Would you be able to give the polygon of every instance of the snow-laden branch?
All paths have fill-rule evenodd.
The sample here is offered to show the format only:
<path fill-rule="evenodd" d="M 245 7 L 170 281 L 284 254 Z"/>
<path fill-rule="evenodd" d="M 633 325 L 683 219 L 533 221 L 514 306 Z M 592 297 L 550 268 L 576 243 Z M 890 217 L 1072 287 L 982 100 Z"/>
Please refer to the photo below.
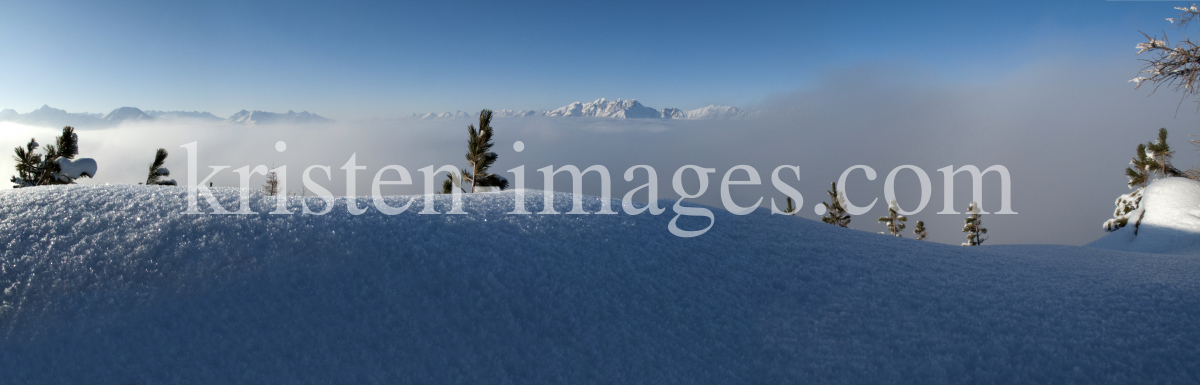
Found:
<path fill-rule="evenodd" d="M 1197 87 L 1200 82 L 1200 48 L 1186 37 L 1176 45 L 1172 45 L 1166 35 L 1161 38 L 1143 33 L 1147 41 L 1136 45 L 1137 54 L 1149 53 L 1155 56 L 1150 59 L 1143 59 L 1147 64 L 1140 73 L 1145 75 L 1136 77 L 1128 81 L 1136 83 L 1135 90 L 1147 82 L 1155 83 L 1155 90 L 1164 85 L 1171 87 L 1176 91 L 1182 91 L 1185 97 L 1196 94 L 1200 91 Z M 1188 7 L 1174 7 L 1182 13 L 1176 18 L 1166 18 L 1168 22 L 1174 24 L 1173 28 L 1184 30 L 1200 13 L 1200 9 L 1195 4 Z"/>

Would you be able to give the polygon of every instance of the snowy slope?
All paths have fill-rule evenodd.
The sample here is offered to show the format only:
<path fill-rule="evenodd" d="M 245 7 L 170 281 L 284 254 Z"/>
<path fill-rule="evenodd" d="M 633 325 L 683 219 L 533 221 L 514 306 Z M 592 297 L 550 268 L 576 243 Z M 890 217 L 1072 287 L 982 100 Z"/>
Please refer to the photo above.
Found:
<path fill-rule="evenodd" d="M 1086 246 L 1109 249 L 1153 253 L 1171 253 L 1200 255 L 1200 182 L 1184 178 L 1167 178 L 1155 181 L 1145 188 L 1140 206 L 1144 213 L 1138 226 L 1125 226 Z"/>
<path fill-rule="evenodd" d="M 533 116 L 544 115 L 544 113 L 539 113 L 538 111 L 528 110 L 520 110 L 503 109 L 499 110 L 493 110 L 493 116 L 498 118 L 521 117 L 529 117 Z M 476 116 L 479 114 L 477 112 L 471 116 Z"/>
<path fill-rule="evenodd" d="M 612 102 L 602 98 L 589 103 L 575 102 L 569 105 L 545 113 L 546 116 L 594 117 L 602 117 L 626 119 L 635 118 L 658 118 L 662 115 L 658 110 L 644 106 L 635 100 L 624 100 L 618 99 Z"/>
<path fill-rule="evenodd" d="M 108 122 L 116 123 L 126 121 L 134 121 L 151 120 L 153 118 L 137 108 L 133 107 L 122 107 L 114 110 L 102 117 L 101 120 Z"/>
<path fill-rule="evenodd" d="M 1200 380 L 1200 280 L 1200 260 L 1190 256 L 1145 254 L 1067 246 L 956 247 L 884 236 L 763 211 L 740 217 L 716 209 L 713 230 L 696 238 L 676 238 L 667 231 L 671 201 L 663 215 L 512 215 L 513 192 L 477 194 L 466 198 L 466 215 L 418 215 L 420 199 L 406 213 L 388 217 L 373 210 L 355 217 L 340 206 L 327 215 L 184 215 L 184 187 L 109 186 L 62 186 L 0 191 L 0 370 L 6 384 L 100 383 L 131 384 L 393 383 L 923 383 L 1195 383 Z M 541 193 L 525 192 L 530 211 L 541 211 Z M 217 194 L 232 209 L 238 190 L 221 188 Z M 556 208 L 568 211 L 570 194 L 556 194 Z M 680 226 L 692 230 L 708 223 L 685 217 Z M 252 205 L 257 212 L 269 211 L 256 193 Z M 587 196 L 584 207 L 594 211 L 601 201 Z M 387 202 L 398 207 L 412 197 L 390 197 Z M 321 211 L 320 199 L 309 197 L 310 207 Z"/>
<path fill-rule="evenodd" d="M 434 120 L 457 119 L 461 119 L 478 118 L 479 112 L 468 113 L 461 110 L 453 113 L 447 112 L 438 114 L 433 112 L 421 114 L 415 113 L 401 119 L 418 120 Z M 493 110 L 493 118 L 500 118 L 525 117 L 544 115 L 546 113 L 529 110 L 520 110 L 502 109 L 500 110 Z"/>
<path fill-rule="evenodd" d="M 225 120 L 208 112 L 192 111 L 168 111 L 146 110 L 145 113 L 149 116 L 156 119 L 166 119 L 170 120 L 189 119 L 195 119 L 213 121 L 220 121 Z"/>
<path fill-rule="evenodd" d="M 749 117 L 749 113 L 736 107 L 726 106 L 711 105 L 702 108 L 686 111 L 674 108 L 663 109 L 662 118 L 667 119 L 739 119 Z"/>
<path fill-rule="evenodd" d="M 251 125 L 274 124 L 301 124 L 324 123 L 331 123 L 335 121 L 305 111 L 298 113 L 290 110 L 284 114 L 260 111 L 251 111 L 241 110 L 228 118 L 225 122 L 229 124 L 246 124 Z"/>

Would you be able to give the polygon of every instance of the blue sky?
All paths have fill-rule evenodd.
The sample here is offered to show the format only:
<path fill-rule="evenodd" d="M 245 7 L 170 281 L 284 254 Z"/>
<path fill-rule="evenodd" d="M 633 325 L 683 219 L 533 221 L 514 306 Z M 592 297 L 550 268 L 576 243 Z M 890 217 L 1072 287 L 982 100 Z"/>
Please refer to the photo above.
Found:
<path fill-rule="evenodd" d="M 1161 32 L 1182 2 L 1153 1 L 955 2 L 710 2 L 407 2 L 356 3 L 334 2 L 43 2 L 11 1 L 0 3 L 0 107 L 26 112 L 45 104 L 71 111 L 106 112 L 123 105 L 162 110 L 205 110 L 224 116 L 242 109 L 311 111 L 339 119 L 389 118 L 414 112 L 489 109 L 551 109 L 578 100 L 635 98 L 652 107 L 698 108 L 711 103 L 750 107 L 772 96 L 806 90 L 831 74 L 851 77 L 856 66 L 899 67 L 923 81 L 953 84 L 990 83 L 1039 62 L 1065 56 L 1129 69 L 1131 79 L 1140 67 L 1132 45 L 1142 40 L 1137 31 Z"/>

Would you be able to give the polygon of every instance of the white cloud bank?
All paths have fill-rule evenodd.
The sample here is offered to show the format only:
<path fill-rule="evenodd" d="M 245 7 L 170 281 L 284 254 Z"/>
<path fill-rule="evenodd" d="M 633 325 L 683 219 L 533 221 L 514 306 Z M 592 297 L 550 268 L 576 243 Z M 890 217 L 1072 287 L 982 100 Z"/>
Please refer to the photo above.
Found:
<path fill-rule="evenodd" d="M 844 170 L 857 164 L 871 166 L 879 175 L 872 181 L 856 170 L 846 184 L 852 203 L 863 207 L 875 199 L 885 202 L 883 188 L 887 174 L 900 165 L 914 165 L 926 171 L 932 183 L 931 199 L 922 213 L 910 215 L 910 230 L 918 219 L 925 221 L 932 241 L 961 244 L 962 215 L 936 215 L 944 209 L 942 174 L 935 170 L 951 165 L 1006 166 L 1012 176 L 1013 215 L 986 215 L 983 224 L 991 230 L 991 243 L 1086 243 L 1104 235 L 1099 225 L 1111 214 L 1113 198 L 1126 191 L 1121 172 L 1137 143 L 1150 140 L 1158 126 L 1170 128 L 1178 166 L 1185 168 L 1197 162 L 1186 143 L 1189 134 L 1200 134 L 1200 116 L 1186 106 L 1175 114 L 1178 95 L 1165 93 L 1149 97 L 1125 84 L 1127 68 L 1093 68 L 1063 60 L 1045 63 L 1000 81 L 973 85 L 925 85 L 905 74 L 885 73 L 884 66 L 857 68 L 829 74 L 829 80 L 810 90 L 771 98 L 758 107 L 774 112 L 758 119 L 731 121 L 680 121 L 529 117 L 496 120 L 496 152 L 501 156 L 492 171 L 513 179 L 505 170 L 525 164 L 526 188 L 542 188 L 541 167 L 604 165 L 611 172 L 614 198 L 645 182 L 641 171 L 631 183 L 621 178 L 628 167 L 643 164 L 656 168 L 661 198 L 675 197 L 670 178 L 679 167 L 690 164 L 716 168 L 705 195 L 691 201 L 720 207 L 720 178 L 733 166 L 743 164 L 756 167 L 763 185 L 731 187 L 732 200 L 743 207 L 764 196 L 763 205 L 785 197 L 771 186 L 771 171 L 781 165 L 800 166 L 800 181 L 785 175 L 783 179 L 804 195 L 800 215 L 814 219 L 813 207 L 828 198 L 825 192 Z M 422 190 L 420 167 L 449 164 L 465 168 L 466 120 L 345 122 L 330 125 L 245 127 L 198 123 L 129 123 L 113 129 L 79 131 L 81 156 L 95 158 L 100 165 L 97 177 L 80 183 L 136 183 L 144 180 L 155 150 L 161 146 L 171 153 L 167 163 L 175 180 L 188 181 L 185 144 L 197 141 L 202 180 L 210 166 L 288 166 L 287 188 L 299 190 L 302 170 L 311 165 L 328 165 L 333 171 L 332 182 L 317 170 L 313 178 L 335 194 L 345 194 L 346 173 L 339 169 L 352 156 L 367 169 L 356 174 L 356 194 L 369 195 L 373 176 L 385 165 L 404 165 L 417 181 L 413 186 L 385 187 L 384 193 L 418 193 Z M 59 130 L 0 123 L 0 141 L 14 148 L 34 136 L 46 144 Z M 912 171 L 900 171 L 895 182 L 900 207 L 911 210 L 918 205 L 920 186 Z M 875 219 L 886 212 L 886 204 L 878 202 L 869 213 L 855 217 L 850 227 L 875 232 L 885 230 Z M 984 178 L 984 211 L 999 211 L 1000 180 L 992 173 Z M 964 173 L 957 177 L 953 209 L 962 212 L 971 199 L 970 178 Z M 212 179 L 217 186 L 236 186 L 239 178 L 227 168 Z M 588 175 L 584 192 L 598 194 L 599 179 Z M 570 190 L 570 181 L 564 172 L 556 180 L 556 191 Z M 12 170 L 11 156 L 0 158 L 0 170 Z M 696 191 L 692 174 L 685 178 L 688 192 Z M 287 151 L 276 152 L 276 141 L 287 142 Z M 512 150 L 517 140 L 526 144 L 523 153 Z M 251 184 L 258 188 L 263 178 L 255 176 Z"/>

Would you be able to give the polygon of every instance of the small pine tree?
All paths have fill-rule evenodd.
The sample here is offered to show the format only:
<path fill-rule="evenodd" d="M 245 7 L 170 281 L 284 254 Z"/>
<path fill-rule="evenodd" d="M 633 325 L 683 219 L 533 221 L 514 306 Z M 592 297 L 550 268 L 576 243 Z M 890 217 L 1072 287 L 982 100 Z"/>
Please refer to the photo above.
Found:
<path fill-rule="evenodd" d="M 821 218 L 823 222 L 836 225 L 843 227 L 847 227 L 851 220 L 851 218 L 844 208 L 844 204 L 846 201 L 845 195 L 837 190 L 836 181 L 832 185 L 831 190 L 827 191 L 833 204 L 822 202 L 826 210 L 826 214 Z"/>
<path fill-rule="evenodd" d="M 482 109 L 479 118 L 479 126 L 477 130 L 474 125 L 469 125 L 468 130 L 469 137 L 466 158 L 470 166 L 470 170 L 462 170 L 462 185 L 470 184 L 469 192 L 476 192 L 476 187 L 497 187 L 502 190 L 508 187 L 508 182 L 505 178 L 489 173 L 488 169 L 497 160 L 498 155 L 490 150 L 493 146 L 492 137 L 494 133 L 491 123 L 493 112 L 487 109 Z M 443 192 L 447 189 L 444 181 Z"/>
<path fill-rule="evenodd" d="M 271 196 L 277 196 L 280 192 L 280 185 L 277 173 L 274 171 L 269 171 L 266 176 L 266 180 L 264 186 L 263 184 L 264 195 Z"/>
<path fill-rule="evenodd" d="M 974 246 L 981 245 L 986 239 L 987 229 L 981 226 L 981 217 L 980 210 L 976 202 L 972 201 L 969 205 L 967 212 L 968 216 L 965 220 L 965 225 L 962 231 L 967 234 L 967 242 L 962 244 L 962 246 Z"/>
<path fill-rule="evenodd" d="M 1151 178 L 1153 170 L 1158 168 L 1157 162 L 1152 158 L 1147 156 L 1145 144 L 1138 144 L 1135 157 L 1130 161 L 1131 167 L 1126 168 L 1125 173 L 1129 180 L 1128 185 L 1129 189 L 1139 185 L 1144 188 Z"/>
<path fill-rule="evenodd" d="M 1170 149 L 1167 139 L 1168 133 L 1166 128 L 1160 128 L 1157 140 L 1149 143 L 1145 146 L 1146 156 L 1154 160 L 1151 170 L 1150 168 L 1151 173 L 1157 172 L 1162 178 L 1171 177 L 1178 177 L 1184 175 L 1181 171 L 1171 165 L 1171 158 L 1175 152 Z"/>
<path fill-rule="evenodd" d="M 1134 219 L 1134 232 L 1136 235 L 1138 224 L 1144 211 L 1139 209 L 1144 187 L 1140 187 L 1129 194 L 1122 195 L 1115 201 L 1116 208 L 1113 215 L 1114 217 L 1107 220 L 1102 227 L 1108 232 L 1115 231 L 1127 225 L 1130 219 Z"/>
<path fill-rule="evenodd" d="M 170 171 L 165 167 L 163 167 L 168 154 L 166 150 L 162 148 L 159 148 L 156 153 L 155 158 L 149 168 L 149 173 L 145 185 L 168 185 L 172 186 L 177 185 L 176 181 L 169 179 L 163 179 L 170 175 Z"/>
<path fill-rule="evenodd" d="M 72 126 L 65 126 L 61 135 L 56 138 L 56 143 L 45 147 L 44 154 L 40 155 L 34 153 L 40 146 L 33 137 L 25 147 L 17 147 L 13 158 L 16 162 L 17 176 L 13 176 L 10 180 L 16 188 L 46 185 L 71 184 L 78 178 L 84 176 L 93 177 L 95 172 L 95 161 L 89 158 L 79 159 L 76 164 L 72 162 L 78 153 L 78 137 Z M 62 167 L 65 163 L 74 166 L 65 172 Z"/>
<path fill-rule="evenodd" d="M 899 209 L 896 201 L 892 200 L 889 204 L 888 208 L 889 212 L 888 216 L 880 217 L 878 221 L 886 224 L 889 233 L 897 237 L 902 237 L 901 232 L 906 226 L 905 223 L 907 220 L 906 216 L 899 215 L 898 211 Z"/>
<path fill-rule="evenodd" d="M 795 207 L 793 199 L 791 197 L 787 197 L 786 200 L 787 206 L 785 210 L 785 213 L 792 215 L 796 215 L 798 211 L 798 207 Z"/>
<path fill-rule="evenodd" d="M 1162 177 L 1173 177 L 1189 175 L 1170 165 L 1170 160 L 1174 152 L 1167 143 L 1168 131 L 1164 128 L 1160 128 L 1157 139 L 1152 142 L 1138 145 L 1135 156 L 1130 163 L 1132 167 L 1125 168 L 1125 174 L 1128 179 L 1127 187 L 1132 188 L 1137 187 L 1135 191 L 1119 196 L 1115 202 L 1116 208 L 1112 217 L 1104 222 L 1103 227 L 1108 232 L 1115 231 L 1127 225 L 1131 218 L 1134 222 L 1135 235 L 1142 213 L 1139 209 L 1143 191 L 1156 174 Z M 1193 175 L 1200 179 L 1200 170 Z"/>
<path fill-rule="evenodd" d="M 15 148 L 15 154 L 13 159 L 16 163 L 17 176 L 13 176 L 10 181 L 14 184 L 14 188 L 36 186 L 42 172 L 42 168 L 44 164 L 42 160 L 42 155 L 34 153 L 41 145 L 32 138 L 24 148 L 20 147 Z"/>
<path fill-rule="evenodd" d="M 918 237 L 917 240 L 924 240 L 927 236 L 927 232 L 925 227 L 923 221 L 918 221 L 915 228 L 913 232 Z"/>

